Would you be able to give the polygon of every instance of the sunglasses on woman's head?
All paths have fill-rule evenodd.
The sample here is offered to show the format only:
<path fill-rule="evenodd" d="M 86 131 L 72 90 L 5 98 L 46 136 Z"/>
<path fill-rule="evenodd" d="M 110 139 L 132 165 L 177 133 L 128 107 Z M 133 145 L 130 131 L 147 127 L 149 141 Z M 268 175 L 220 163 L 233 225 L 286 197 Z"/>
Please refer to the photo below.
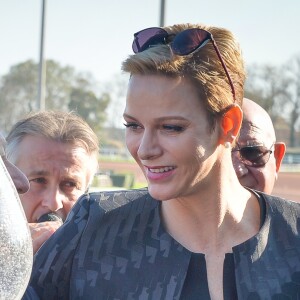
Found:
<path fill-rule="evenodd" d="M 239 157 L 243 164 L 248 166 L 255 167 L 261 167 L 263 166 L 269 161 L 271 153 L 274 152 L 270 149 L 275 145 L 273 143 L 269 150 L 266 146 L 262 145 L 258 145 L 248 146 L 241 147 L 237 149 L 233 149 L 232 152 L 239 152 Z"/>
<path fill-rule="evenodd" d="M 174 36 L 174 34 L 170 34 L 162 28 L 158 27 L 152 27 L 140 31 L 134 34 L 134 39 L 132 47 L 134 53 L 138 53 L 143 51 L 153 46 L 160 44 L 169 44 L 170 47 L 173 53 L 180 56 L 184 56 L 190 54 L 204 46 L 208 41 L 211 41 L 219 59 L 222 65 L 227 77 L 232 91 L 234 101 L 235 103 L 235 90 L 230 76 L 224 61 L 219 50 L 215 41 L 211 33 L 205 30 L 197 28 L 193 28 L 185 30 L 177 34 L 172 41 L 168 41 L 170 37 Z"/>

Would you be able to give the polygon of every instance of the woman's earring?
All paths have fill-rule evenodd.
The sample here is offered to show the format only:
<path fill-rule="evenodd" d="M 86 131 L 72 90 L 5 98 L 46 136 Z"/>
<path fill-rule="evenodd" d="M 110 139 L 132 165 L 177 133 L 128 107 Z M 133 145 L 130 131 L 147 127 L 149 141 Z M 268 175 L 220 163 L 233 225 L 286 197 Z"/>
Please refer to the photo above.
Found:
<path fill-rule="evenodd" d="M 231 143 L 229 142 L 225 142 L 225 145 L 224 143 L 225 148 L 229 149 L 231 147 Z"/>

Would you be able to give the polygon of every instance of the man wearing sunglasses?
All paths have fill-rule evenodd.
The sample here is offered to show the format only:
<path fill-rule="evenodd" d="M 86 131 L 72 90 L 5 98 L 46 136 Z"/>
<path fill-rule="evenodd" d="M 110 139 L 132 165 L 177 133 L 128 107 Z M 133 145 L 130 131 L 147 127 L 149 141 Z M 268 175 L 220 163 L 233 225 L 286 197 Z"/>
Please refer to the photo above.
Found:
<path fill-rule="evenodd" d="M 275 183 L 286 148 L 284 142 L 276 142 L 276 136 L 272 121 L 268 113 L 263 108 L 253 101 L 245 98 L 243 102 L 243 120 L 239 138 L 235 147 L 232 151 L 233 164 L 237 175 L 241 184 L 244 186 L 270 194 L 271 194 Z"/>

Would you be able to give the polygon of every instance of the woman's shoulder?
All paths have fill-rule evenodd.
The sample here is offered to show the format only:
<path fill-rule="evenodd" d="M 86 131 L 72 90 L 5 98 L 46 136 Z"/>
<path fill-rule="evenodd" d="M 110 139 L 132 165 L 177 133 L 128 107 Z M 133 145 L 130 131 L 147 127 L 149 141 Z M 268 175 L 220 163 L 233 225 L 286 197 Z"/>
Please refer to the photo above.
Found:
<path fill-rule="evenodd" d="M 285 211 L 286 210 L 291 211 L 291 210 L 298 214 L 300 214 L 300 203 L 289 199 L 282 198 L 278 196 L 273 195 L 269 195 L 262 192 L 256 192 L 262 197 L 263 197 L 266 202 L 267 206 L 269 206 L 275 209 L 277 209 L 281 212 Z"/>
<path fill-rule="evenodd" d="M 89 193 L 88 196 L 89 197 L 88 201 L 92 204 L 96 203 L 98 205 L 107 211 L 127 204 L 137 200 L 146 198 L 150 197 L 149 193 L 147 188 L 144 188 L 140 189 L 122 190 L 110 191 L 106 191 Z"/>
<path fill-rule="evenodd" d="M 136 201 L 145 201 L 151 197 L 149 193 L 147 188 L 141 188 L 143 189 L 120 190 L 105 191 L 93 192 L 83 195 L 78 201 L 80 206 L 84 206 L 85 207 L 89 206 L 89 209 L 93 208 L 93 210 L 97 208 L 104 211 L 104 212 L 108 212 L 126 205 L 131 204 Z"/>
<path fill-rule="evenodd" d="M 147 189 L 140 189 L 138 190 L 109 191 L 89 193 L 81 196 L 76 203 L 70 212 L 65 222 L 44 244 L 37 253 L 35 259 L 31 282 L 32 288 L 40 295 L 46 289 L 50 294 L 52 289 L 63 283 L 67 287 L 69 284 L 69 280 L 73 264 L 74 256 L 78 250 L 81 258 L 87 256 L 85 247 L 92 244 L 95 239 L 95 243 L 102 243 L 103 238 L 108 238 L 105 234 L 106 230 L 118 225 L 122 220 L 122 218 L 127 220 L 128 215 L 127 210 L 137 215 L 147 205 L 154 207 L 157 201 L 148 201 L 150 196 Z M 44 285 L 52 280 L 52 276 L 51 267 L 54 271 L 53 276 L 57 279 L 55 283 L 49 285 L 49 288 Z M 42 275 L 45 269 L 47 269 L 46 277 Z M 99 233 L 97 240 L 93 237 Z M 134 208 L 129 206 L 134 204 Z M 49 255 L 51 258 L 49 262 Z"/>
<path fill-rule="evenodd" d="M 300 223 L 298 222 L 300 215 L 300 203 L 290 200 L 279 197 L 278 196 L 268 195 L 260 192 L 259 194 L 264 200 L 266 204 L 266 211 L 267 217 L 272 223 L 274 227 L 278 227 L 279 230 L 285 230 L 288 228 L 293 228 L 292 232 L 298 232 L 300 229 Z"/>

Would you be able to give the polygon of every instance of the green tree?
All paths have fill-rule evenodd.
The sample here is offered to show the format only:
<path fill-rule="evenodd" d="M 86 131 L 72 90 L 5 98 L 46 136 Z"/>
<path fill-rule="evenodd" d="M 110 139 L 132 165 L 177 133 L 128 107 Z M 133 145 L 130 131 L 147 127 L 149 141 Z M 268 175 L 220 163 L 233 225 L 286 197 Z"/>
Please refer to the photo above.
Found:
<path fill-rule="evenodd" d="M 59 63 L 52 60 L 47 60 L 46 67 L 45 108 L 49 110 L 58 110 L 67 111 L 73 109 L 87 121 L 93 129 L 99 130 L 105 121 L 105 110 L 109 103 L 110 99 L 108 95 L 96 96 L 97 85 L 91 75 L 77 73 L 73 67 L 67 66 L 61 66 Z M 32 111 L 36 111 L 38 106 L 37 98 L 38 78 L 38 64 L 31 60 L 28 60 L 11 67 L 8 73 L 1 78 L 0 85 L 0 103 L 1 107 L 0 116 L 1 127 L 7 132 L 15 122 L 28 113 Z"/>
<path fill-rule="evenodd" d="M 70 99 L 68 106 L 69 110 L 72 110 L 78 112 L 78 114 L 82 116 L 98 135 L 100 136 L 101 130 L 106 119 L 106 111 L 107 107 L 110 102 L 110 97 L 108 93 L 104 93 L 98 98 L 93 91 L 92 91 L 88 81 L 84 79 L 79 79 L 75 87 L 71 88 Z"/>
<path fill-rule="evenodd" d="M 105 93 L 110 94 L 111 100 L 108 110 L 108 117 L 106 123 L 107 126 L 111 128 L 124 128 L 123 123 L 123 112 L 125 107 L 126 99 L 126 94 L 129 77 L 127 74 L 116 74 L 109 81 L 102 89 Z"/>
<path fill-rule="evenodd" d="M 300 146 L 296 144 L 296 135 L 297 123 L 299 126 L 300 112 L 300 55 L 298 55 L 289 60 L 284 67 L 288 77 L 288 82 L 287 91 L 285 99 L 285 106 L 289 108 L 289 116 L 290 138 L 289 136 L 290 142 L 290 147 Z"/>
<path fill-rule="evenodd" d="M 289 139 L 288 146 L 293 147 L 297 146 L 296 143 L 296 131 L 300 116 L 300 56 L 291 58 L 284 66 L 260 65 L 253 65 L 248 68 L 248 76 L 245 89 L 245 97 L 252 99 L 263 107 L 264 107 L 271 117 L 276 129 L 278 123 L 285 120 L 289 127 Z"/>
<path fill-rule="evenodd" d="M 282 104 L 286 95 L 288 79 L 282 71 L 282 68 L 270 65 L 253 65 L 248 68 L 248 75 L 246 83 L 245 92 L 245 97 L 250 99 L 256 102 L 262 106 L 269 114 L 274 122 L 276 122 L 277 118 L 282 115 Z"/>
<path fill-rule="evenodd" d="M 36 107 L 34 102 L 37 97 L 37 65 L 34 64 L 33 61 L 30 60 L 11 67 L 9 73 L 1 78 L 0 87 L 0 103 L 1 107 L 0 116 L 1 128 L 6 130 L 21 116 L 26 112 L 33 110 Z"/>

